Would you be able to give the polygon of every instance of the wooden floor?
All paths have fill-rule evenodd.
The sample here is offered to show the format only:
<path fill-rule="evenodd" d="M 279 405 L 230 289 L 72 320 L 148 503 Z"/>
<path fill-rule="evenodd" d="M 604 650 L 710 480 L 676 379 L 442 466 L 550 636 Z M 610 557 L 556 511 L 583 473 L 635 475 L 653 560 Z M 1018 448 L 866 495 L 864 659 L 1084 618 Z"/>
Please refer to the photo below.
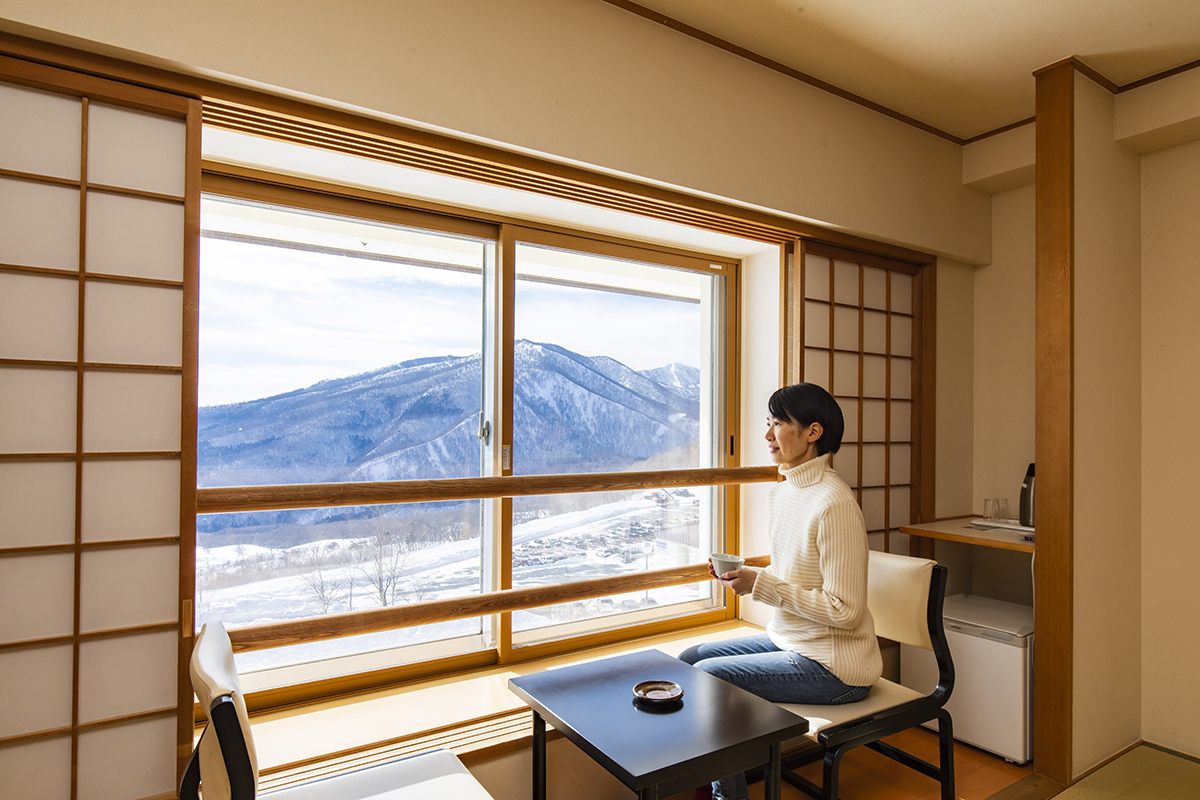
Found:
<path fill-rule="evenodd" d="M 940 788 L 936 781 L 865 747 L 858 747 L 846 754 L 841 764 L 839 795 L 842 800 L 939 800 Z M 960 742 L 955 742 L 956 798 L 960 800 L 984 800 L 1031 774 L 1032 765 L 1016 766 L 999 757 Z M 937 735 L 920 727 L 886 738 L 886 741 L 932 763 L 937 764 Z M 820 785 L 822 764 L 818 762 L 801 768 L 799 774 Z M 785 782 L 782 789 L 782 800 L 810 800 L 808 795 Z M 750 785 L 750 800 L 763 800 L 763 785 L 761 781 Z M 670 800 L 692 800 L 692 793 L 678 795 Z"/>

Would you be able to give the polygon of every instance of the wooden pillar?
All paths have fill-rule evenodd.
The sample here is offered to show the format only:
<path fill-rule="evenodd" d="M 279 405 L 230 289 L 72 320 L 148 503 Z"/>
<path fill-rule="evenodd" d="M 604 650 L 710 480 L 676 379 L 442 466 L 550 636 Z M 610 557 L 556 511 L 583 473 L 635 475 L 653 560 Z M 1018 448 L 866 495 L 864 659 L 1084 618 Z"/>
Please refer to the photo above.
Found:
<path fill-rule="evenodd" d="M 1074 239 L 1074 64 L 1069 59 L 1036 72 L 1036 431 L 1037 475 L 1035 601 L 1034 765 L 1037 772 L 1065 787 L 1072 782 L 1073 593 L 1073 307 Z"/>

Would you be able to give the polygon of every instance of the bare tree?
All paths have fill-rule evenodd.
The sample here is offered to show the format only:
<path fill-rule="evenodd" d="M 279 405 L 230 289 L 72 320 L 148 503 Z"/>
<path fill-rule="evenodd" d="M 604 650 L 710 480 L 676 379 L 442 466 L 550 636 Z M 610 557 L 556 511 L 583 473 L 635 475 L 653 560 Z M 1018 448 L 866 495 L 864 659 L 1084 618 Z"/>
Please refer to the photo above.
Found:
<path fill-rule="evenodd" d="M 359 572 L 366 578 L 372 594 L 381 608 L 393 605 L 398 601 L 400 579 L 409 561 L 412 550 L 409 542 L 396 529 L 398 520 L 389 518 L 379 512 L 365 519 L 367 535 L 364 541 L 355 548 Z"/>
<path fill-rule="evenodd" d="M 322 614 L 329 614 L 331 608 L 346 588 L 344 574 L 341 569 L 342 559 L 337 542 L 329 541 L 323 546 L 319 543 L 308 552 L 303 561 L 304 566 L 308 568 L 302 576 L 313 595 Z"/>

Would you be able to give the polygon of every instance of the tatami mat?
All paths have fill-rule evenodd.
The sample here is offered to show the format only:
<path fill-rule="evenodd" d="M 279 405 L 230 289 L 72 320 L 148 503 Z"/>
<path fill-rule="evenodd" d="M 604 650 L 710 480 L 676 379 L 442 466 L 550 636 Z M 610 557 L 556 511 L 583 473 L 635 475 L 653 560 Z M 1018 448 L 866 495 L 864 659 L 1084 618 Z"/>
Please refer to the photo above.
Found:
<path fill-rule="evenodd" d="M 1200 762 L 1166 752 L 1143 744 L 1084 778 L 1057 796 L 1056 800 L 1200 800 Z"/>

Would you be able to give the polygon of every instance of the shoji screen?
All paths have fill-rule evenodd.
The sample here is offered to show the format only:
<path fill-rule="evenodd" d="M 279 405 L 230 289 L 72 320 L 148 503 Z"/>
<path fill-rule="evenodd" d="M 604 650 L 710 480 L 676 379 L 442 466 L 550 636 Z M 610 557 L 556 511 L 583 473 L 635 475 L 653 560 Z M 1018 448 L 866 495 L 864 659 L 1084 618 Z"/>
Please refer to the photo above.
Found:
<path fill-rule="evenodd" d="M 789 381 L 803 380 L 823 386 L 839 401 L 846 423 L 843 445 L 832 461 L 836 470 L 857 493 L 873 548 L 908 551 L 891 543 L 897 528 L 915 521 L 918 474 L 918 452 L 914 430 L 918 412 L 919 267 L 811 242 L 798 243 L 789 293 Z"/>
<path fill-rule="evenodd" d="M 0 59 L 0 610 L 0 795 L 25 798 L 152 798 L 173 796 L 181 740 L 180 707 L 191 703 L 180 682 L 181 596 L 190 596 L 191 585 L 181 586 L 181 522 L 187 498 L 183 446 L 187 425 L 185 377 L 195 364 L 183 341 L 185 307 L 195 304 L 189 282 L 195 267 L 184 234 L 196 211 L 194 182 L 187 174 L 194 102 L 10 59 Z"/>

